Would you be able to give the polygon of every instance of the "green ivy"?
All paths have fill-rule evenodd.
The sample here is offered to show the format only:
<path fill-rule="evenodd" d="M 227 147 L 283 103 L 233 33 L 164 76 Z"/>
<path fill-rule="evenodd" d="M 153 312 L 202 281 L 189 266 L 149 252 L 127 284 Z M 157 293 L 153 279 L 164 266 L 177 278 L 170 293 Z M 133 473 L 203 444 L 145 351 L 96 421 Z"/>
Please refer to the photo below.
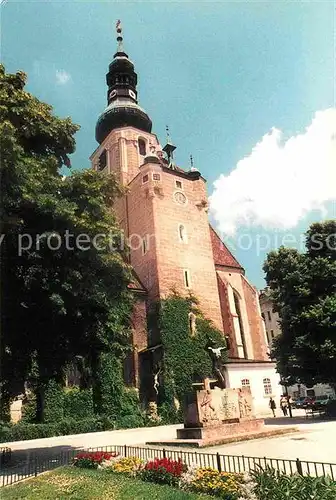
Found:
<path fill-rule="evenodd" d="M 77 387 L 71 387 L 64 390 L 64 398 L 63 402 L 64 406 L 64 418 L 73 418 L 80 419 L 93 418 L 94 416 L 92 394 L 92 389 L 80 389 Z"/>
<path fill-rule="evenodd" d="M 45 394 L 45 402 L 44 419 L 44 423 L 54 423 L 58 422 L 63 419 L 64 415 L 64 392 L 62 386 L 55 381 L 54 380 L 50 380 L 47 386 Z"/>
<path fill-rule="evenodd" d="M 164 353 L 163 357 L 164 383 L 159 396 L 159 402 L 162 410 L 167 414 L 166 419 L 174 420 L 174 414 L 179 413 L 174 410 L 174 398 L 176 398 L 182 407 L 184 397 L 191 391 L 193 382 L 201 381 L 206 377 L 212 377 L 212 361 L 206 349 L 206 345 L 208 341 L 208 335 L 219 346 L 227 345 L 221 331 L 215 328 L 211 321 L 205 318 L 197 306 L 197 300 L 192 296 L 185 298 L 175 293 L 163 301 L 159 310 L 159 326 Z M 194 336 L 191 335 L 189 327 L 189 312 L 196 314 L 196 331 Z M 169 413 L 166 408 L 170 408 Z"/>

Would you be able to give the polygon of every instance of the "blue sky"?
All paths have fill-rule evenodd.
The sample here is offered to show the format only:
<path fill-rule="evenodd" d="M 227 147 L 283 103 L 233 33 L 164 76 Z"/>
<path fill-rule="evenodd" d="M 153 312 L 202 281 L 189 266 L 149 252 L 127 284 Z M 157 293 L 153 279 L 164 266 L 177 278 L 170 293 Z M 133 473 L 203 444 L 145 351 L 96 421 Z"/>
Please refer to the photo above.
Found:
<path fill-rule="evenodd" d="M 139 102 L 152 118 L 154 131 L 164 143 L 165 125 L 169 124 L 172 138 L 177 146 L 176 161 L 182 167 L 188 167 L 191 152 L 195 163 L 207 180 L 211 203 L 211 217 L 220 232 L 227 235 L 250 280 L 258 287 L 264 286 L 261 267 L 267 251 L 281 243 L 284 235 L 293 235 L 284 242 L 297 247 L 300 236 L 311 221 L 335 216 L 336 183 L 334 158 L 336 130 L 334 113 L 329 109 L 335 106 L 334 2 L 249 1 L 213 2 L 148 2 L 20 1 L 8 0 L 1 8 L 2 59 L 8 72 L 22 70 L 28 73 L 28 90 L 52 105 L 58 115 L 69 116 L 82 127 L 77 136 L 77 150 L 71 161 L 75 169 L 90 167 L 88 157 L 96 147 L 94 132 L 96 119 L 106 104 L 105 74 L 115 51 L 115 21 L 120 18 L 124 29 L 125 48 L 135 65 L 139 80 Z M 259 245 L 268 247 L 258 252 Z M 329 152 L 325 158 L 325 147 Z"/>

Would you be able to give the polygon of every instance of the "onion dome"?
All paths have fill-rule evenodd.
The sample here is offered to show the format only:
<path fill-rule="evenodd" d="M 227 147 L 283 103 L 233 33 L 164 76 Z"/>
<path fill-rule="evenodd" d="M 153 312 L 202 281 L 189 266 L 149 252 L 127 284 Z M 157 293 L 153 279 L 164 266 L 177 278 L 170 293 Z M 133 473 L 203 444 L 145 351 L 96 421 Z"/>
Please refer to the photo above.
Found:
<path fill-rule="evenodd" d="M 113 60 L 109 66 L 109 70 L 106 76 L 106 80 L 108 88 L 107 97 L 108 106 L 99 117 L 96 126 L 96 140 L 101 144 L 109 133 L 114 129 L 126 126 L 132 126 L 142 131 L 151 133 L 152 125 L 151 120 L 145 111 L 138 105 L 137 96 L 137 75 L 134 70 L 134 65 L 129 59 L 123 48 L 122 30 L 119 20 L 116 26 L 118 47 Z"/>

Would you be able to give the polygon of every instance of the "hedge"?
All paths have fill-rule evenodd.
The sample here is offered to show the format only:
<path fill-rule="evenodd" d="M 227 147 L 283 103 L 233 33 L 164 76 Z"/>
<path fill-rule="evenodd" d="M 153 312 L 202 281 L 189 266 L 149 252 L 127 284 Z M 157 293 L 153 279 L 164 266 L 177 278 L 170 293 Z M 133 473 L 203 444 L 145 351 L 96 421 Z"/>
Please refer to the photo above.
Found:
<path fill-rule="evenodd" d="M 95 432 L 99 431 L 112 430 L 116 428 L 115 422 L 113 420 L 106 417 L 99 417 L 97 418 L 90 418 L 78 420 L 72 418 L 64 419 L 56 423 L 42 424 L 20 423 L 11 426 L 4 424 L 0 426 L 0 443 L 15 441 L 36 439 L 57 436 Z"/>

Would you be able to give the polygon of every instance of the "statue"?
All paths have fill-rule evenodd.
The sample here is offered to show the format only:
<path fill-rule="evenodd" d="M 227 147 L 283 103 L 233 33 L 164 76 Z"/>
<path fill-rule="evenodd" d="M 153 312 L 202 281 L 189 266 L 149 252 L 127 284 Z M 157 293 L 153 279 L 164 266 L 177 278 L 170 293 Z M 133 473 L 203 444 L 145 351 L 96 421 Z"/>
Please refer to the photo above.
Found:
<path fill-rule="evenodd" d="M 196 316 L 193 312 L 189 312 L 188 316 L 189 324 L 189 331 L 191 336 L 194 337 L 196 333 Z"/>
<path fill-rule="evenodd" d="M 161 369 L 159 369 L 155 375 L 154 373 L 154 384 L 153 386 L 156 393 L 158 395 L 159 380 L 159 376 L 161 372 Z"/>
<path fill-rule="evenodd" d="M 208 352 L 211 358 L 213 366 L 213 375 L 217 378 L 219 385 L 222 389 L 226 388 L 226 381 L 224 376 L 222 372 L 223 363 L 222 358 L 222 351 L 228 349 L 223 346 L 216 347 L 214 342 L 208 335 L 207 337 L 208 341 L 206 345 L 207 352 Z"/>

